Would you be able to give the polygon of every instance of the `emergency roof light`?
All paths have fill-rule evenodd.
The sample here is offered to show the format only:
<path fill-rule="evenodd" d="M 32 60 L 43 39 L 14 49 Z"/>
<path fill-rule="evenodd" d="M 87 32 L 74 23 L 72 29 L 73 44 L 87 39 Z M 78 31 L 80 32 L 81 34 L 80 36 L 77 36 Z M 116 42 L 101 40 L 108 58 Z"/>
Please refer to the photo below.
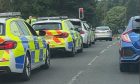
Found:
<path fill-rule="evenodd" d="M 64 19 L 68 19 L 68 17 L 66 16 L 60 16 L 56 17 L 39 17 L 38 20 L 59 20 Z"/>
<path fill-rule="evenodd" d="M 21 16 L 21 12 L 8 12 L 6 13 L 0 13 L 0 17 L 12 17 L 17 16 Z"/>

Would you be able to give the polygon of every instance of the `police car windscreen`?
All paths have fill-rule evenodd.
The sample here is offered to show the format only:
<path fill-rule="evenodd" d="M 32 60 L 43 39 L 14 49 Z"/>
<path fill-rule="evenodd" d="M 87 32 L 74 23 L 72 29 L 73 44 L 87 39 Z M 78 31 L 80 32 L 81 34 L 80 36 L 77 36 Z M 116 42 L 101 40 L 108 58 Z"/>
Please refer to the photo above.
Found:
<path fill-rule="evenodd" d="M 76 28 L 80 28 L 78 27 L 82 28 L 81 25 L 81 23 L 77 21 L 71 21 L 71 22 L 75 27 Z"/>
<path fill-rule="evenodd" d="M 33 25 L 33 28 L 36 30 L 61 30 L 62 28 L 60 23 L 41 23 Z"/>
<path fill-rule="evenodd" d="M 0 35 L 4 35 L 5 33 L 4 24 L 0 23 Z"/>

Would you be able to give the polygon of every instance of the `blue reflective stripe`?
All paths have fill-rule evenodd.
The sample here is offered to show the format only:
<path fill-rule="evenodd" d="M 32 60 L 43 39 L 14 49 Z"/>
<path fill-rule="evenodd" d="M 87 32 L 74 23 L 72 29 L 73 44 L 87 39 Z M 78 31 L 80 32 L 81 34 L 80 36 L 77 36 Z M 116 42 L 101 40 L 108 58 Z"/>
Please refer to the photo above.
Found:
<path fill-rule="evenodd" d="M 40 53 L 39 58 L 40 61 L 43 61 L 43 49 L 40 49 Z"/>
<path fill-rule="evenodd" d="M 29 46 L 28 43 L 28 39 L 26 37 L 22 37 L 19 39 L 21 39 L 25 52 L 26 50 L 26 48 L 27 50 Z"/>
<path fill-rule="evenodd" d="M 35 51 L 32 51 L 31 54 L 31 63 L 35 63 Z"/>
<path fill-rule="evenodd" d="M 68 42 L 68 47 L 70 50 L 73 46 L 73 42 Z"/>
<path fill-rule="evenodd" d="M 35 49 L 39 49 L 39 43 L 37 37 L 33 37 L 35 46 Z"/>
<path fill-rule="evenodd" d="M 20 69 L 23 68 L 24 62 L 24 55 L 20 56 L 15 58 L 16 64 L 16 68 Z"/>

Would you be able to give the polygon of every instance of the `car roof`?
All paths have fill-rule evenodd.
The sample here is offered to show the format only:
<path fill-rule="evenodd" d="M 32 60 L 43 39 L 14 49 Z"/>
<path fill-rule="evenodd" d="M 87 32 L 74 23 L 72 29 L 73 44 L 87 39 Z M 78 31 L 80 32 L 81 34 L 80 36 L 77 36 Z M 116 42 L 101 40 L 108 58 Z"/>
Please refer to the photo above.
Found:
<path fill-rule="evenodd" d="M 61 23 L 63 21 L 61 20 L 45 20 L 41 21 L 38 21 L 33 24 L 45 23 Z"/>
<path fill-rule="evenodd" d="M 73 21 L 77 21 L 78 22 L 82 20 L 78 19 L 74 18 L 76 19 L 69 19 L 67 20 Z"/>

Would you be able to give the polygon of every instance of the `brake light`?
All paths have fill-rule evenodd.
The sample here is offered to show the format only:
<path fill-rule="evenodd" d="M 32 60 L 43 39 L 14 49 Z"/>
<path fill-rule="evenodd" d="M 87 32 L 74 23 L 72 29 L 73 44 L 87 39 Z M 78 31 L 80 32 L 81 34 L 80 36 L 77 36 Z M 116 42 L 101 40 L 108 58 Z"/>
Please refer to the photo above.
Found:
<path fill-rule="evenodd" d="M 66 32 L 64 32 L 59 35 L 55 35 L 55 37 L 60 38 L 66 38 L 70 35 Z"/>
<path fill-rule="evenodd" d="M 13 49 L 16 47 L 17 43 L 14 41 L 6 41 L 0 44 L 0 50 Z"/>
<path fill-rule="evenodd" d="M 80 31 L 80 34 L 85 34 L 85 32 L 84 31 Z"/>
<path fill-rule="evenodd" d="M 122 40 L 125 42 L 131 42 L 130 38 L 129 37 L 128 33 L 132 31 L 133 30 L 128 30 L 130 31 L 124 32 L 121 36 Z"/>

